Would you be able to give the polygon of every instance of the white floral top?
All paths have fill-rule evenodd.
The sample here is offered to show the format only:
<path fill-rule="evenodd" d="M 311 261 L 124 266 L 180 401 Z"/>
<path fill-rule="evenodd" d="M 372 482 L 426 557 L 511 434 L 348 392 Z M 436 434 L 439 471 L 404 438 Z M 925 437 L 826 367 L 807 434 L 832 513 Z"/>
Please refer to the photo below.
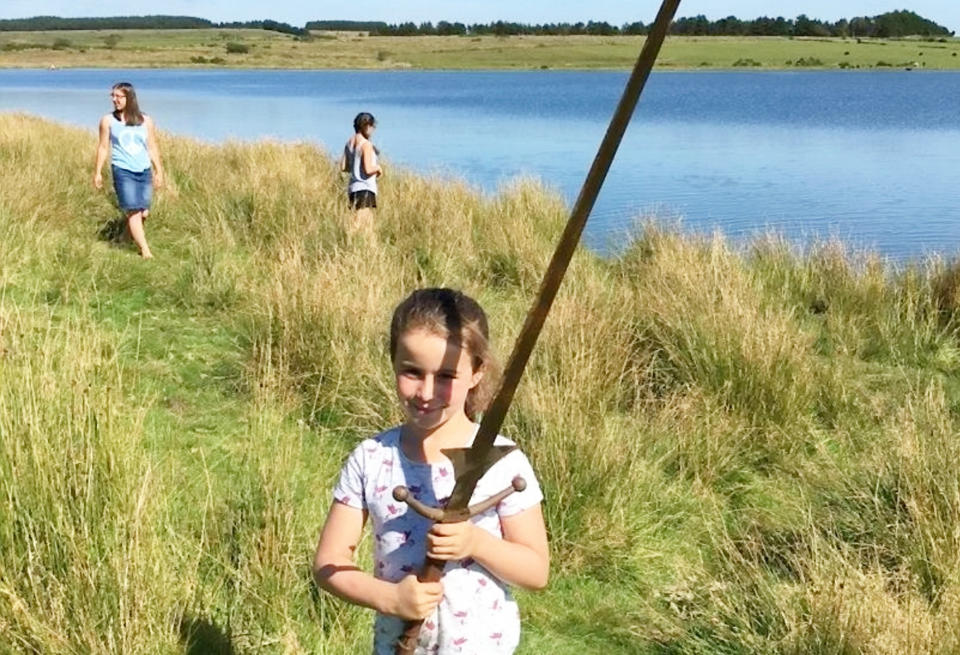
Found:
<path fill-rule="evenodd" d="M 431 523 L 406 505 L 393 499 L 392 490 L 399 485 L 407 486 L 414 497 L 431 506 L 440 506 L 449 498 L 454 486 L 453 468 L 448 462 L 428 464 L 411 461 L 403 454 L 399 443 L 400 431 L 397 427 L 365 440 L 353 450 L 343 467 L 333 494 L 337 502 L 369 512 L 374 540 L 375 577 L 394 582 L 419 569 L 424 560 L 426 535 Z M 443 577 L 444 599 L 423 624 L 416 653 L 491 655 L 512 653 L 519 642 L 520 622 L 517 606 L 505 584 L 471 559 L 447 562 Z M 528 460 L 519 450 L 514 450 L 491 467 L 478 482 L 470 503 L 480 502 L 509 486 L 514 476 L 521 475 L 527 483 L 525 491 L 512 493 L 495 507 L 471 519 L 478 526 L 497 536 L 502 536 L 500 518 L 513 515 L 541 503 L 542 493 Z M 375 655 L 393 655 L 396 642 L 402 632 L 404 620 L 379 613 L 375 620 L 374 651 Z M 513 445 L 510 440 L 498 435 L 495 445 Z"/>

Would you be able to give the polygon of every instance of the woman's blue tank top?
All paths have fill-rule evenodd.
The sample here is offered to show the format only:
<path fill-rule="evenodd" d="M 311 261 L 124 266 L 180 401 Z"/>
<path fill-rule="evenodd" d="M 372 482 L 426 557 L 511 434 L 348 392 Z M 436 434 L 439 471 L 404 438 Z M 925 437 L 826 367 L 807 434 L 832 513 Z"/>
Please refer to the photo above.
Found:
<path fill-rule="evenodd" d="M 111 154 L 111 164 L 120 168 L 134 172 L 141 172 L 151 167 L 147 144 L 147 127 L 143 124 L 134 126 L 126 124 L 113 115 L 110 126 Z"/>

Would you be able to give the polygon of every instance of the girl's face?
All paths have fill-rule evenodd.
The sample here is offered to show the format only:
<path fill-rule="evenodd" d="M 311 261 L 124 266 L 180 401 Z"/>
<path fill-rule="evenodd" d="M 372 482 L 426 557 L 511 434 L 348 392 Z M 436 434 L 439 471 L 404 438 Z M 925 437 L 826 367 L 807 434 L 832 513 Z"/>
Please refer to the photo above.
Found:
<path fill-rule="evenodd" d="M 482 377 L 482 371 L 474 371 L 470 354 L 457 343 L 423 329 L 415 329 L 402 334 L 398 340 L 394 361 L 397 394 L 407 418 L 407 424 L 421 432 L 428 433 L 435 431 L 452 419 L 465 419 L 465 404 L 468 392 L 478 384 Z"/>
<path fill-rule="evenodd" d="M 119 89 L 112 89 L 110 96 L 111 100 L 116 111 L 123 111 L 127 103 L 127 97 L 123 90 Z"/>
<path fill-rule="evenodd" d="M 371 138 L 376 126 L 374 125 L 366 125 L 362 128 L 361 132 L 364 137 L 368 139 Z"/>

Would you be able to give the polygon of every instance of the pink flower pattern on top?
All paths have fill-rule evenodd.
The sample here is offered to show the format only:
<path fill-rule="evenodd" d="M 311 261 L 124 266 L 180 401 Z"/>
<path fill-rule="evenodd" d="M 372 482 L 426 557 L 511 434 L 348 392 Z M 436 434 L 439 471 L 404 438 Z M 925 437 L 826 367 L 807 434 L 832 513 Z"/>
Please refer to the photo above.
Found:
<path fill-rule="evenodd" d="M 431 523 L 392 497 L 393 487 L 404 485 L 422 502 L 434 506 L 449 498 L 455 480 L 449 463 L 425 464 L 406 459 L 399 447 L 400 428 L 394 428 L 361 443 L 347 458 L 334 491 L 334 499 L 348 506 L 368 511 L 372 526 L 374 553 L 374 576 L 394 582 L 419 569 L 425 553 L 425 540 Z M 520 629 L 519 612 L 507 586 L 471 558 L 447 563 L 443 578 L 444 598 L 433 614 L 425 619 L 416 652 L 420 655 L 432 653 L 462 653 L 468 655 L 502 655 L 513 653 L 519 640 Z M 527 482 L 527 489 L 511 495 L 487 512 L 472 519 L 478 526 L 501 537 L 500 517 L 516 514 L 541 502 L 542 494 L 528 459 L 516 449 L 494 465 L 480 480 L 470 503 L 477 503 L 509 486 L 514 476 L 521 475 Z M 395 617 L 377 614 L 374 630 L 374 654 L 393 655 L 395 643 L 402 631 L 403 621 Z M 498 436 L 497 445 L 511 445 L 509 440 Z"/>

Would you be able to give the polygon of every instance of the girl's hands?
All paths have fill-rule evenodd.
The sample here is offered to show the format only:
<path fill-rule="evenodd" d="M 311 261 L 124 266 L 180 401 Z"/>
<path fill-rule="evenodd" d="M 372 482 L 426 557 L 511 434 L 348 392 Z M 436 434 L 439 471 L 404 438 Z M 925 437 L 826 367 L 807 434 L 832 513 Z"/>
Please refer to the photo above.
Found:
<path fill-rule="evenodd" d="M 394 586 L 396 594 L 392 609 L 389 613 L 407 620 L 417 620 L 427 618 L 444 596 L 441 582 L 420 582 L 415 575 L 409 574 Z"/>
<path fill-rule="evenodd" d="M 95 189 L 100 190 L 103 188 L 103 177 L 101 172 L 97 171 L 94 175 L 93 180 L 93 185 Z"/>
<path fill-rule="evenodd" d="M 453 560 L 464 559 L 475 555 L 479 541 L 485 532 L 478 528 L 470 520 L 453 523 L 434 523 L 427 536 L 427 555 L 437 560 Z"/>

